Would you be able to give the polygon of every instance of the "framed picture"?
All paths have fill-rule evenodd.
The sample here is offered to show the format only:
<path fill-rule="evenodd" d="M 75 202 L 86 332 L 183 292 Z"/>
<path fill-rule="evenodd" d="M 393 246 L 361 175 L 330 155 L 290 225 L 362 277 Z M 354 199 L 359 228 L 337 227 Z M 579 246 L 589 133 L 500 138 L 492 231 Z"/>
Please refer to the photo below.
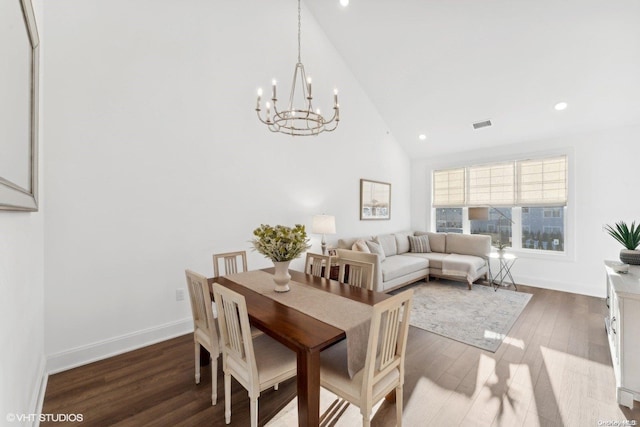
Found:
<path fill-rule="evenodd" d="M 360 179 L 360 220 L 390 220 L 391 196 L 391 184 L 383 182 Z"/>
<path fill-rule="evenodd" d="M 30 0 L 2 2 L 0 9 L 0 28 L 2 28 L 3 40 L 0 49 L 4 64 L 0 86 L 0 148 L 0 210 L 38 211 L 38 113 L 39 108 L 38 93 L 39 71 L 39 39 L 33 7 Z"/>

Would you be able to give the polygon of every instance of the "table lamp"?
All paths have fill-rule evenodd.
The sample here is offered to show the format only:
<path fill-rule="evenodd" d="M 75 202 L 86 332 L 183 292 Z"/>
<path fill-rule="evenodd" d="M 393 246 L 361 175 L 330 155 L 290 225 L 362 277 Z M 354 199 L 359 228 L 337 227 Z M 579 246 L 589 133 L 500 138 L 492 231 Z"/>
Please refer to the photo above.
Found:
<path fill-rule="evenodd" d="M 325 255 L 326 253 L 326 247 L 325 234 L 336 234 L 335 220 L 335 216 L 331 215 L 316 215 L 313 217 L 312 226 L 311 232 L 317 234 L 322 234 L 322 242 L 321 240 L 322 254 Z"/>

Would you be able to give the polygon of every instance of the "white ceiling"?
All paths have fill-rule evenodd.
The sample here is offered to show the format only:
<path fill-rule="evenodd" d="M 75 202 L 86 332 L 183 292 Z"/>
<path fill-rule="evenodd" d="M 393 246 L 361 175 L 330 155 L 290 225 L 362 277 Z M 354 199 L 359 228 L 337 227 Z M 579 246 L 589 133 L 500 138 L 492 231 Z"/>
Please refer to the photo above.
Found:
<path fill-rule="evenodd" d="M 347 8 L 340 7 L 338 0 L 303 0 L 362 85 L 388 125 L 391 132 L 411 157 L 419 158 L 613 127 L 640 123 L 640 0 L 352 0 Z M 473 130 L 471 123 L 491 118 L 493 127 Z M 555 111 L 553 107 L 558 101 L 566 101 L 570 105 L 564 112 Z M 343 120 L 350 107 L 343 102 Z M 429 137 L 424 141 L 417 139 L 421 132 Z"/>

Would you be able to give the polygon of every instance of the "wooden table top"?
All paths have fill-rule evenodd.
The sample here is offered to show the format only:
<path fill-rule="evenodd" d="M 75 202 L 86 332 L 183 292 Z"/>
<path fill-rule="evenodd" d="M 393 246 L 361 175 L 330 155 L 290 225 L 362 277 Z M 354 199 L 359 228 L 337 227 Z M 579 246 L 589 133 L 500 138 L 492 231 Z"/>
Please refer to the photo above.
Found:
<path fill-rule="evenodd" d="M 258 293 L 225 277 L 207 279 L 210 286 L 216 282 L 245 296 L 249 316 L 252 324 L 274 338 L 291 348 L 300 350 L 305 349 L 315 351 L 321 350 L 345 338 L 344 331 Z M 312 286 L 340 296 L 371 305 L 388 298 L 389 295 L 347 285 L 331 280 L 314 276 L 290 269 L 291 280 Z M 273 268 L 263 270 L 270 273 L 274 272 Z"/>

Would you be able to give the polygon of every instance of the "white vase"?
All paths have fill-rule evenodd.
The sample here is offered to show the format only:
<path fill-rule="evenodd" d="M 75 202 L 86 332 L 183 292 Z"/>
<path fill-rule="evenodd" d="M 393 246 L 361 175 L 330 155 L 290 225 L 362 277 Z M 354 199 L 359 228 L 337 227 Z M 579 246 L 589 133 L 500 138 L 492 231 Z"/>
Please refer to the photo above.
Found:
<path fill-rule="evenodd" d="M 274 291 L 279 292 L 287 292 L 291 289 L 288 284 L 291 278 L 291 277 L 288 271 L 290 261 L 278 262 L 274 261 L 275 273 L 273 279 L 276 284 Z"/>

